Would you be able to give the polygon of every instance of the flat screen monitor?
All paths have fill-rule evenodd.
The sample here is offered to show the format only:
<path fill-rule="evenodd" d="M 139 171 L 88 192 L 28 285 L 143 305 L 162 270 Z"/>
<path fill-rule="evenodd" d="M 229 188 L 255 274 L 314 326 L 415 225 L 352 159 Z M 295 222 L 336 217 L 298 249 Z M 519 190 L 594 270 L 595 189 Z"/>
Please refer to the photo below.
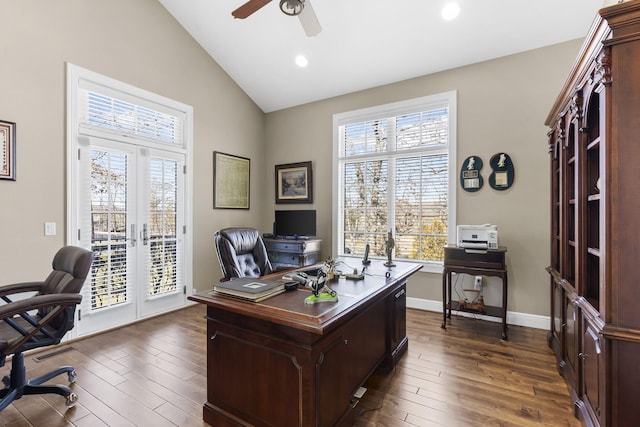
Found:
<path fill-rule="evenodd" d="M 316 235 L 316 210 L 276 210 L 275 212 L 274 235 L 281 237 L 310 237 Z"/>

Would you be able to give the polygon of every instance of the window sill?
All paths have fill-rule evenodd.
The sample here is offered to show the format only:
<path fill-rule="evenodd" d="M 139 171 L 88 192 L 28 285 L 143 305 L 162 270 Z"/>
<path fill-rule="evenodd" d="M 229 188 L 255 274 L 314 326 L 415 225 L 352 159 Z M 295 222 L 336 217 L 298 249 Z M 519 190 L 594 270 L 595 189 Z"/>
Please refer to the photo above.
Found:
<path fill-rule="evenodd" d="M 404 258 L 394 258 L 394 261 L 403 262 L 411 262 L 420 264 L 424 267 L 419 272 L 429 273 L 442 274 L 443 270 L 443 262 L 432 262 L 415 260 Z M 355 267 L 357 264 L 357 268 L 360 269 L 361 265 L 362 256 L 357 256 L 349 255 L 346 254 L 338 256 L 346 261 L 344 262 L 351 268 Z M 383 260 L 384 258 L 375 257 L 370 259 Z"/>

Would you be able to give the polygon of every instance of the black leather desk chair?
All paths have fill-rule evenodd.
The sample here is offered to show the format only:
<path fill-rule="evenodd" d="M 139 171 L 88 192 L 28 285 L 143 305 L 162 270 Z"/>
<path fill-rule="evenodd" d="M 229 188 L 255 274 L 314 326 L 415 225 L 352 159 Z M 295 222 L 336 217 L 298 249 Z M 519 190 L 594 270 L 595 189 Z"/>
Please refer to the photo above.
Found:
<path fill-rule="evenodd" d="M 272 273 L 272 267 L 264 244 L 257 229 L 250 228 L 228 228 L 219 230 L 215 234 L 215 240 L 216 250 L 224 278 L 221 280 L 227 280 L 238 277 L 258 277 Z"/>

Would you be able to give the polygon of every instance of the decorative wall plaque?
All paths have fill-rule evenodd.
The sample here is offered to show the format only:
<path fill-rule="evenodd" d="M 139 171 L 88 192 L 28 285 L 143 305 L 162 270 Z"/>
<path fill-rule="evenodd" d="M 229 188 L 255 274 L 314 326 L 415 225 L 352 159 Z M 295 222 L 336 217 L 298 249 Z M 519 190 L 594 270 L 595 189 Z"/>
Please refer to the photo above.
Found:
<path fill-rule="evenodd" d="M 502 191 L 510 188 L 513 183 L 515 174 L 513 163 L 509 155 L 505 153 L 496 153 L 490 160 L 490 165 L 492 169 L 492 173 L 489 177 L 489 184 L 493 189 Z"/>
<path fill-rule="evenodd" d="M 483 166 L 483 163 L 481 158 L 477 156 L 470 156 L 463 162 L 460 173 L 460 184 L 465 191 L 471 192 L 475 192 L 481 189 L 483 185 L 483 178 L 480 173 Z"/>

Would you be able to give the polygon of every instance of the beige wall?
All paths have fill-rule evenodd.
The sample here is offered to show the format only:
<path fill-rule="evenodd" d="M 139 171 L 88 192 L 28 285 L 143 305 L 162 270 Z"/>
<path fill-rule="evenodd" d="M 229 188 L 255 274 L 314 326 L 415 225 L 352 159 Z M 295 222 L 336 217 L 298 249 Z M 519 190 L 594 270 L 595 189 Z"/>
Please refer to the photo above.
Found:
<path fill-rule="evenodd" d="M 0 50 L 4 62 L 0 70 L 0 119 L 17 122 L 17 182 L 0 181 L 0 259 L 1 283 L 35 279 L 47 273 L 51 256 L 66 241 L 65 146 L 65 62 L 71 63 L 176 100 L 194 107 L 194 288 L 205 290 L 220 276 L 211 236 L 216 229 L 233 225 L 247 225 L 270 231 L 275 207 L 273 168 L 275 164 L 312 160 L 314 169 L 314 205 L 277 205 L 291 208 L 312 207 L 318 210 L 318 234 L 325 239 L 325 257 L 331 252 L 332 166 L 332 115 L 341 112 L 452 90 L 458 90 L 458 166 L 469 155 L 479 155 L 486 161 L 499 150 L 510 154 L 517 170 L 514 187 L 500 194 L 487 186 L 475 194 L 458 191 L 458 223 L 498 223 L 501 243 L 507 246 L 510 284 L 509 310 L 548 316 L 548 280 L 544 269 L 548 261 L 548 164 L 543 121 L 579 49 L 579 40 L 264 115 L 259 109 L 155 0 L 65 1 L 20 0 L 3 2 L 3 23 L 0 27 Z M 251 158 L 251 210 L 212 210 L 212 152 L 216 150 Z M 420 273 L 410 281 L 408 296 L 440 300 L 440 275 Z M 45 238 L 42 225 L 48 220 L 58 223 L 58 235 Z"/>
<path fill-rule="evenodd" d="M 324 240 L 324 256 L 331 254 L 332 160 L 332 114 L 454 90 L 458 93 L 458 123 L 457 170 L 452 174 L 457 180 L 460 165 L 469 155 L 479 155 L 484 161 L 485 186 L 475 194 L 457 190 L 457 224 L 479 224 L 490 223 L 498 225 L 500 244 L 508 247 L 507 260 L 509 275 L 509 311 L 549 316 L 548 276 L 545 271 L 549 258 L 548 158 L 544 120 L 578 52 L 581 40 L 566 43 L 409 80 L 272 113 L 266 114 L 267 162 L 267 194 L 274 194 L 272 171 L 275 164 L 312 160 L 314 170 L 314 208 L 318 210 L 318 233 Z M 489 160 L 496 152 L 507 152 L 515 164 L 515 182 L 509 190 L 498 192 L 489 187 L 486 181 L 490 172 Z M 418 273 L 409 282 L 408 296 L 441 301 L 441 274 Z M 272 218 L 266 218 L 263 227 L 268 230 Z M 264 211 L 269 212 L 276 206 L 272 201 Z M 487 298 L 500 298 L 497 293 Z"/>
<path fill-rule="evenodd" d="M 265 202 L 260 179 L 251 179 L 251 209 L 247 211 L 212 210 L 212 152 L 216 150 L 252 158 L 251 171 L 253 177 L 264 176 L 264 114 L 256 106 L 156 0 L 63 0 L 44 1 L 34 0 L 6 1 L 2 2 L 2 24 L 0 28 L 0 51 L 2 59 L 0 70 L 0 119 L 17 122 L 17 182 L 0 181 L 0 272 L 0 284 L 39 278 L 49 272 L 51 256 L 66 241 L 65 146 L 65 62 L 71 63 L 176 100 L 194 107 L 194 288 L 207 289 L 221 274 L 215 255 L 212 236 L 215 229 L 236 224 L 259 226 L 261 207 Z M 58 230 L 57 236 L 45 237 L 42 229 L 44 221 L 56 221 Z"/>

